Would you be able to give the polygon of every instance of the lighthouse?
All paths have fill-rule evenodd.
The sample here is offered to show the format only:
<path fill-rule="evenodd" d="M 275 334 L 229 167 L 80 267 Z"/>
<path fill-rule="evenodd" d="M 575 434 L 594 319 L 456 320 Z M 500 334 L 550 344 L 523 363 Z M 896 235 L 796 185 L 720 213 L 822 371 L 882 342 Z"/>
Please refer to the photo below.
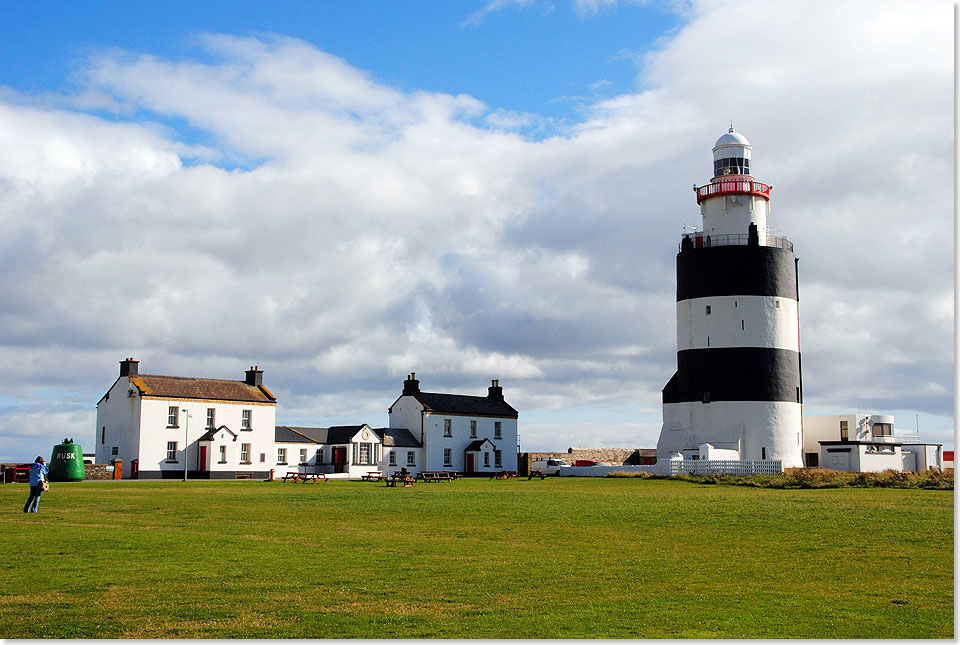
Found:
<path fill-rule="evenodd" d="M 742 460 L 781 460 L 784 468 L 802 466 L 802 393 L 799 337 L 797 259 L 787 238 L 768 235 L 771 186 L 756 180 L 752 173 L 752 150 L 748 139 L 732 127 L 716 141 L 713 151 L 713 176 L 709 183 L 694 188 L 702 219 L 701 230 L 683 233 L 677 258 L 677 371 L 662 390 L 663 425 L 658 443 L 658 457 L 663 460 L 679 452 L 689 459 L 699 455 L 699 447 L 705 443 L 722 450 L 736 450 Z"/>

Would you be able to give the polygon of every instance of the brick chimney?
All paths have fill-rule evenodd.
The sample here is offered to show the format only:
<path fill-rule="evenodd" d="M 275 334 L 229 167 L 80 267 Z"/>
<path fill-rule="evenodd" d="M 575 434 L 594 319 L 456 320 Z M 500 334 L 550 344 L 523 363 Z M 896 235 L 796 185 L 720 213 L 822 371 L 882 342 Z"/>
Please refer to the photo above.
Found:
<path fill-rule="evenodd" d="M 502 388 L 499 385 L 498 379 L 492 380 L 492 385 L 488 389 L 488 398 L 500 401 L 504 400 Z"/>
<path fill-rule="evenodd" d="M 407 379 L 404 381 L 402 395 L 415 395 L 420 393 L 419 382 L 415 377 L 415 372 L 411 372 Z"/>
<path fill-rule="evenodd" d="M 256 387 L 262 385 L 262 379 L 263 371 L 257 366 L 251 366 L 250 369 L 245 372 L 245 384 Z"/>
<path fill-rule="evenodd" d="M 129 376 L 138 376 L 138 368 L 139 362 L 130 357 L 125 359 L 119 363 L 120 365 L 120 377 Z"/>

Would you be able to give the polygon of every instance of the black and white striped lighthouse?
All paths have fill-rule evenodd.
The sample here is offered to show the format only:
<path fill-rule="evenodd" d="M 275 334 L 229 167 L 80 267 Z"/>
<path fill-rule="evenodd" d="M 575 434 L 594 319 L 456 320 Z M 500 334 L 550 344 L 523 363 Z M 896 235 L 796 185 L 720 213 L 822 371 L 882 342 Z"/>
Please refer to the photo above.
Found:
<path fill-rule="evenodd" d="M 797 262 L 791 243 L 786 238 L 767 235 L 771 186 L 755 180 L 751 173 L 751 147 L 747 139 L 731 127 L 714 145 L 714 176 L 708 184 L 694 188 L 702 217 L 702 230 L 683 234 L 677 259 L 677 371 L 663 389 L 663 425 L 658 445 L 658 457 L 664 459 L 678 452 L 692 457 L 705 442 L 720 450 L 737 450 L 741 459 L 780 459 L 785 467 L 802 467 L 801 406 L 802 397 L 799 340 Z"/>

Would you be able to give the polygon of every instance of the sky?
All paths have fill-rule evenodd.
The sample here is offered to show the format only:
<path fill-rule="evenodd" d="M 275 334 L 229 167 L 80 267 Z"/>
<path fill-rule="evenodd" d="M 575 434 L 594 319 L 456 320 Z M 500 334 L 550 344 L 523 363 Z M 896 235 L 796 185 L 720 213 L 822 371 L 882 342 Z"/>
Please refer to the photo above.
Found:
<path fill-rule="evenodd" d="M 790 238 L 798 255 L 804 414 L 893 413 L 898 427 L 954 448 L 954 8 L 951 2 L 930 1 L 921 13 L 904 2 L 533 0 L 434 2 L 198 2 L 184 4 L 52 1 L 0 4 L 0 47 L 0 357 L 0 462 L 31 459 L 69 436 L 93 452 L 97 402 L 117 378 L 119 361 L 133 355 L 143 373 L 242 379 L 245 368 L 257 364 L 278 401 L 277 424 L 320 426 L 364 423 L 381 427 L 407 373 L 416 372 L 423 390 L 483 395 L 491 379 L 499 379 L 507 401 L 519 410 L 522 450 L 565 450 L 569 447 L 655 448 L 661 424 L 660 391 L 676 369 L 675 257 L 682 231 L 700 222 L 692 186 L 710 181 L 713 143 L 732 123 L 753 144 L 753 175 L 773 185 L 770 232 Z"/>

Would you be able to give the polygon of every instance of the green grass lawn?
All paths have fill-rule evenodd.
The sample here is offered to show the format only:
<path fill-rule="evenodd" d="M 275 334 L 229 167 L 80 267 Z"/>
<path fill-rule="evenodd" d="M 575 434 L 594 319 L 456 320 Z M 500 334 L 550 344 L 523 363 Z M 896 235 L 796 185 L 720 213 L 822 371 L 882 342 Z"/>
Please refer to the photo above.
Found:
<path fill-rule="evenodd" d="M 860 489 L 772 490 L 660 480 L 550 478 L 544 481 L 478 479 L 394 489 L 375 483 L 336 481 L 314 485 L 253 482 L 87 482 L 56 485 L 42 498 L 39 515 L 22 514 L 26 485 L 0 485 L 0 638 L 81 637 L 112 638 L 350 638 L 496 637 L 500 638 L 653 637 L 953 638 L 953 491 Z"/>

